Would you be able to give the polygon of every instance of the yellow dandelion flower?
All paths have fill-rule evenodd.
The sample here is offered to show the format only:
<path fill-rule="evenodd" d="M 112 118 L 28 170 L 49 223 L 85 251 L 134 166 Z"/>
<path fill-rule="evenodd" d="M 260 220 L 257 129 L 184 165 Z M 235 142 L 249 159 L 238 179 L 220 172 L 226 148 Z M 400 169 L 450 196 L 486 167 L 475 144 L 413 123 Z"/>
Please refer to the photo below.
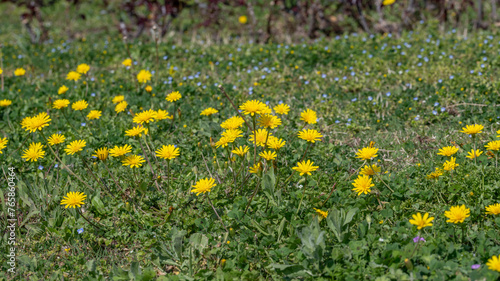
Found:
<path fill-rule="evenodd" d="M 151 80 L 152 75 L 151 72 L 150 72 L 146 70 L 141 70 L 137 75 L 137 79 L 139 83 L 146 83 Z"/>
<path fill-rule="evenodd" d="M 393 4 L 397 1 L 395 0 L 383 0 L 382 5 L 384 6 L 388 6 Z"/>
<path fill-rule="evenodd" d="M 124 101 L 124 97 L 123 95 L 119 95 L 114 97 L 113 96 L 112 102 L 115 104 L 119 103 L 123 101 Z"/>
<path fill-rule="evenodd" d="M 220 126 L 225 129 L 227 130 L 232 129 L 236 129 L 240 127 L 244 124 L 245 121 L 240 117 L 238 116 L 234 116 L 223 122 Z"/>
<path fill-rule="evenodd" d="M 12 104 L 12 101 L 7 99 L 2 99 L 4 100 L 0 100 L 0 107 L 6 107 Z"/>
<path fill-rule="evenodd" d="M 468 125 L 465 127 L 463 127 L 461 132 L 466 134 L 473 135 L 480 133 L 481 133 L 484 128 L 484 126 L 483 125 L 475 124 L 473 125 Z"/>
<path fill-rule="evenodd" d="M 8 139 L 6 138 L 0 138 L 0 154 L 4 153 L 2 151 L 6 146 L 8 142 Z"/>
<path fill-rule="evenodd" d="M 360 174 L 363 175 L 372 176 L 381 172 L 381 168 L 376 165 L 377 164 L 372 164 L 371 166 L 369 165 L 365 165 L 362 169 L 361 167 Z"/>
<path fill-rule="evenodd" d="M 61 134 L 52 134 L 48 139 L 48 144 L 52 146 L 56 145 L 57 144 L 63 143 L 65 140 L 65 136 Z"/>
<path fill-rule="evenodd" d="M 25 75 L 26 72 L 24 68 L 18 68 L 14 71 L 14 75 L 17 76 L 21 76 Z"/>
<path fill-rule="evenodd" d="M 72 109 L 78 111 L 86 109 L 88 107 L 88 103 L 84 100 L 79 100 L 81 101 L 74 102 L 72 105 Z"/>
<path fill-rule="evenodd" d="M 306 163 L 305 159 L 304 161 L 300 162 L 297 163 L 297 167 L 292 167 L 292 169 L 300 173 L 300 176 L 305 175 L 303 174 L 310 175 L 311 175 L 311 172 L 315 171 L 320 167 L 318 166 L 313 166 L 314 162 L 312 162 L 309 160 L 308 159 Z"/>
<path fill-rule="evenodd" d="M 109 154 L 109 151 L 107 147 L 103 147 L 96 150 L 94 154 L 92 156 L 96 157 L 102 161 L 106 160 Z"/>
<path fill-rule="evenodd" d="M 486 207 L 486 214 L 491 215 L 500 215 L 500 205 L 498 202 L 497 204 L 493 204 Z"/>
<path fill-rule="evenodd" d="M 282 103 L 277 105 L 273 108 L 276 113 L 282 115 L 287 115 L 290 110 L 290 107 L 286 104 Z"/>
<path fill-rule="evenodd" d="M 281 149 L 286 143 L 287 142 L 279 138 L 273 136 L 269 136 L 271 137 L 268 137 L 267 147 L 272 149 L 277 150 Z"/>
<path fill-rule="evenodd" d="M 158 149 L 156 152 L 156 156 L 163 159 L 168 159 L 170 160 L 175 158 L 180 155 L 179 151 L 179 147 L 178 149 L 175 145 L 163 145 L 162 148 Z"/>
<path fill-rule="evenodd" d="M 249 168 L 249 173 L 256 174 L 258 174 L 262 169 L 261 163 L 260 162 L 256 164 Z"/>
<path fill-rule="evenodd" d="M 26 161 L 30 161 L 33 162 L 34 160 L 36 163 L 39 158 L 43 158 L 45 154 L 45 151 L 43 151 L 43 147 L 41 143 L 33 143 L 35 142 L 31 143 L 28 149 L 24 150 L 24 155 L 20 158 L 26 159 Z"/>
<path fill-rule="evenodd" d="M 218 112 L 220 112 L 217 109 L 211 107 L 204 109 L 200 114 L 200 115 L 205 116 L 209 116 Z"/>
<path fill-rule="evenodd" d="M 197 197 L 198 196 L 207 192 L 210 192 L 212 188 L 216 186 L 215 181 L 214 179 L 210 177 L 211 178 L 200 179 L 196 184 L 192 186 L 194 188 L 190 191 L 193 193 L 196 193 Z"/>
<path fill-rule="evenodd" d="M 221 135 L 231 140 L 230 142 L 233 142 L 236 138 L 244 136 L 242 134 L 243 132 L 241 130 L 237 129 L 230 129 L 225 131 L 221 133 Z"/>
<path fill-rule="evenodd" d="M 498 256 L 492 256 L 492 258 L 488 260 L 486 264 L 490 270 L 500 272 L 500 255 Z"/>
<path fill-rule="evenodd" d="M 442 174 L 443 176 L 443 170 L 439 168 L 436 168 L 435 172 L 433 172 L 427 175 L 427 179 L 436 179 L 440 177 Z"/>
<path fill-rule="evenodd" d="M 77 72 L 73 71 L 71 71 L 67 74 L 66 79 L 66 80 L 75 81 L 75 82 L 79 80 L 81 78 L 81 74 Z"/>
<path fill-rule="evenodd" d="M 141 124 L 145 123 L 154 122 L 157 112 L 151 109 L 147 110 L 146 110 L 139 113 L 134 116 L 133 121 L 135 123 Z"/>
<path fill-rule="evenodd" d="M 115 106 L 115 112 L 119 113 L 125 111 L 125 110 L 128 105 L 129 104 L 125 101 L 123 101 L 119 103 Z"/>
<path fill-rule="evenodd" d="M 359 175 L 357 179 L 356 178 L 352 184 L 355 188 L 351 189 L 356 192 L 358 196 L 362 194 L 367 194 L 371 192 L 370 188 L 374 186 L 374 184 L 372 182 L 372 178 L 368 177 L 370 176 L 363 175 Z"/>
<path fill-rule="evenodd" d="M 64 85 L 63 84 L 60 88 L 59 86 L 58 93 L 60 95 L 65 93 L 70 89 Z"/>
<path fill-rule="evenodd" d="M 233 153 L 241 157 L 244 157 L 247 152 L 249 151 L 249 147 L 245 146 L 243 146 L 238 147 L 231 151 Z"/>
<path fill-rule="evenodd" d="M 441 148 L 437 154 L 437 155 L 448 156 L 448 157 L 454 155 L 457 151 L 458 153 L 459 148 L 454 146 L 447 146 L 442 148 Z"/>
<path fill-rule="evenodd" d="M 182 98 L 182 96 L 179 91 L 174 91 L 167 95 L 167 97 L 165 99 L 170 102 L 174 102 Z"/>
<path fill-rule="evenodd" d="M 488 143 L 488 144 L 484 146 L 489 150 L 494 151 L 499 151 L 500 149 L 500 140 L 495 140 L 497 141 L 492 141 Z"/>
<path fill-rule="evenodd" d="M 445 216 L 449 219 L 445 222 L 455 223 L 455 224 L 459 223 L 463 223 L 466 218 L 470 216 L 470 209 L 466 208 L 465 205 L 457 206 L 459 205 L 455 206 L 452 206 L 449 211 L 445 211 Z"/>
<path fill-rule="evenodd" d="M 327 218 L 328 214 L 328 211 L 323 211 L 319 209 L 313 208 L 316 212 L 321 218 Z"/>
<path fill-rule="evenodd" d="M 249 115 L 253 116 L 256 114 L 260 114 L 269 113 L 266 105 L 263 103 L 257 100 L 249 100 L 251 101 L 247 101 L 240 106 L 239 109 L 242 110 L 245 115 L 251 114 Z"/>
<path fill-rule="evenodd" d="M 170 116 L 167 111 L 159 109 L 159 110 L 156 111 L 155 120 L 159 121 L 160 120 L 169 119 L 173 119 L 173 116 Z"/>
<path fill-rule="evenodd" d="M 299 131 L 298 137 L 309 142 L 315 143 L 317 141 L 321 141 L 321 137 L 323 137 L 317 130 L 311 129 L 305 129 L 300 132 Z"/>
<path fill-rule="evenodd" d="M 130 58 L 126 58 L 128 59 L 123 60 L 122 65 L 126 67 L 130 67 L 132 64 L 132 60 Z"/>
<path fill-rule="evenodd" d="M 483 152 L 478 149 L 475 151 L 472 149 L 468 154 L 466 157 L 466 158 L 473 159 L 480 156 Z"/>
<path fill-rule="evenodd" d="M 87 195 L 86 195 L 82 192 L 70 192 L 66 194 L 66 195 L 61 201 L 60 205 L 66 205 L 65 208 L 73 208 L 80 207 L 86 203 L 82 202 L 86 199 Z"/>
<path fill-rule="evenodd" d="M 246 24 L 247 22 L 247 17 L 244 15 L 240 16 L 239 16 L 238 20 L 240 24 Z"/>
<path fill-rule="evenodd" d="M 124 159 L 122 161 L 123 166 L 130 166 L 130 168 L 137 168 L 141 167 L 143 162 L 145 162 L 144 158 L 142 156 L 134 155 L 130 155 L 132 156 L 128 156 Z"/>
<path fill-rule="evenodd" d="M 266 142 L 267 139 L 268 141 L 268 137 L 272 136 L 272 133 L 269 132 L 265 129 L 258 129 L 255 134 L 256 135 L 255 140 L 257 146 L 264 146 Z M 248 141 L 253 144 L 254 142 L 254 133 L 252 133 Z"/>
<path fill-rule="evenodd" d="M 72 155 L 83 150 L 83 149 L 86 145 L 86 141 L 84 140 L 75 140 L 66 146 L 65 151 L 67 155 Z"/>
<path fill-rule="evenodd" d="M 308 124 L 313 124 L 317 123 L 317 115 L 315 111 L 308 109 L 302 112 L 301 111 L 301 116 L 300 120 L 302 120 Z"/>
<path fill-rule="evenodd" d="M 460 165 L 455 163 L 456 159 L 455 157 L 451 157 L 451 160 L 447 161 L 443 164 L 443 169 L 447 171 L 449 171 L 453 170 Z"/>
<path fill-rule="evenodd" d="M 85 74 L 90 70 L 90 66 L 84 63 L 79 65 L 78 64 L 76 71 L 77 72 L 81 74 Z"/>
<path fill-rule="evenodd" d="M 119 157 L 124 155 L 130 152 L 131 152 L 132 148 L 130 145 L 126 144 L 122 146 L 114 146 L 114 148 L 110 149 L 109 154 L 113 157 Z"/>
<path fill-rule="evenodd" d="M 53 102 L 53 108 L 56 109 L 60 109 L 68 107 L 68 106 L 70 103 L 70 101 L 66 99 L 58 99 Z"/>
<path fill-rule="evenodd" d="M 87 117 L 89 120 L 98 119 L 101 117 L 102 113 L 102 111 L 95 110 L 91 110 L 89 114 L 88 113 Z"/>
<path fill-rule="evenodd" d="M 363 160 L 370 160 L 378 156 L 377 153 L 379 149 L 374 147 L 364 147 L 356 153 L 356 158 L 359 158 Z"/>
<path fill-rule="evenodd" d="M 43 127 L 49 126 L 49 122 L 51 121 L 50 116 L 46 114 L 48 113 L 42 112 L 37 115 L 33 117 L 25 118 L 22 122 L 22 126 L 26 128 L 26 131 L 30 131 L 30 133 L 40 130 L 41 131 Z"/>
<path fill-rule="evenodd" d="M 280 125 L 281 125 L 281 119 L 276 116 L 275 116 L 268 114 L 264 114 L 260 115 L 257 121 L 258 122 L 257 124 L 262 127 L 267 128 L 273 129 Z"/>
<path fill-rule="evenodd" d="M 147 129 L 145 127 L 138 125 L 140 126 L 133 127 L 132 129 L 125 131 L 125 135 L 131 137 L 139 136 L 140 138 L 142 135 L 142 133 L 147 134 Z"/>
<path fill-rule="evenodd" d="M 259 153 L 259 157 L 260 156 L 267 160 L 267 161 L 274 160 L 277 156 L 276 152 L 272 151 L 266 151 Z"/>
<path fill-rule="evenodd" d="M 410 219 L 409 222 L 414 225 L 416 225 L 418 230 L 419 230 L 425 227 L 431 226 L 434 224 L 430 223 L 434 220 L 434 217 L 429 217 L 429 213 L 425 213 L 422 217 L 422 214 L 418 212 L 417 214 L 412 215 L 413 219 Z"/>

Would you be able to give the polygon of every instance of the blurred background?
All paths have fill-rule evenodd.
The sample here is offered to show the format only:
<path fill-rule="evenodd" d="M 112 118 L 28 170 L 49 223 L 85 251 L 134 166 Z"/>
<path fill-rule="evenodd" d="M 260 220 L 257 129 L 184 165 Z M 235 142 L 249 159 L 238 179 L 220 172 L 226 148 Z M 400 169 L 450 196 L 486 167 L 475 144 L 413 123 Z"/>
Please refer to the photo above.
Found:
<path fill-rule="evenodd" d="M 391 33 L 396 35 L 404 31 L 423 27 L 441 31 L 454 30 L 466 36 L 468 32 L 485 29 L 498 29 L 500 25 L 497 9 L 500 0 L 166 0 L 162 1 L 148 0 L 124 1 L 103 0 L 97 1 L 63 0 L 34 0 L 28 1 L 0 0 L 0 42 L 9 42 L 16 40 L 28 40 L 33 43 L 41 43 L 49 40 L 60 39 L 71 40 L 85 38 L 89 39 L 103 36 L 124 37 L 128 40 L 163 40 L 167 38 L 178 40 L 203 40 L 207 43 L 217 43 L 236 38 L 240 38 L 258 43 L 277 42 L 288 43 L 348 33 Z"/>

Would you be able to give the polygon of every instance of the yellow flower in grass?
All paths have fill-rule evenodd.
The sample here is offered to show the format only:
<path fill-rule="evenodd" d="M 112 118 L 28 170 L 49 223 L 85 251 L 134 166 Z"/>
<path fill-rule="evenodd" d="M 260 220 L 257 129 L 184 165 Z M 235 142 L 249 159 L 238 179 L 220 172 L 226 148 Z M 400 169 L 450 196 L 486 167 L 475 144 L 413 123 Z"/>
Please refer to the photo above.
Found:
<path fill-rule="evenodd" d="M 7 99 L 2 99 L 4 100 L 0 100 L 0 107 L 6 107 L 12 104 L 12 101 Z"/>
<path fill-rule="evenodd" d="M 241 117 L 237 116 L 234 116 L 223 122 L 220 126 L 225 129 L 227 130 L 230 129 L 236 129 L 240 127 L 244 124 L 245 121 Z"/>
<path fill-rule="evenodd" d="M 246 24 L 248 20 L 246 16 L 244 15 L 240 16 L 239 16 L 238 20 L 240 24 Z"/>
<path fill-rule="evenodd" d="M 492 141 L 488 143 L 488 144 L 484 146 L 489 150 L 494 151 L 499 151 L 500 149 L 500 140 L 495 140 L 497 141 Z"/>
<path fill-rule="evenodd" d="M 0 154 L 4 153 L 2 151 L 6 146 L 8 142 L 8 139 L 6 138 L 0 138 Z"/>
<path fill-rule="evenodd" d="M 262 172 L 262 167 L 260 162 L 256 164 L 249 168 L 249 173 L 256 174 L 258 174 L 261 170 Z"/>
<path fill-rule="evenodd" d="M 258 122 L 257 124 L 262 127 L 267 128 L 273 129 L 280 125 L 281 125 L 281 119 L 275 116 L 268 114 L 264 114 L 260 116 L 259 117 L 257 121 Z"/>
<path fill-rule="evenodd" d="M 328 214 L 328 211 L 323 211 L 319 209 L 313 208 L 316 212 L 321 218 L 327 218 Z"/>
<path fill-rule="evenodd" d="M 271 137 L 268 137 L 267 147 L 272 149 L 277 150 L 281 149 L 286 143 L 287 142 L 281 139 L 273 136 L 269 136 Z"/>
<path fill-rule="evenodd" d="M 126 58 L 128 59 L 123 60 L 122 65 L 126 67 L 130 67 L 132 64 L 132 60 L 130 58 Z"/>
<path fill-rule="evenodd" d="M 381 168 L 376 165 L 377 164 L 372 164 L 371 166 L 369 165 L 365 165 L 362 169 L 361 167 L 360 174 L 363 175 L 372 176 L 381 172 Z"/>
<path fill-rule="evenodd" d="M 308 124 L 313 124 L 317 123 L 317 115 L 315 111 L 308 109 L 302 112 L 301 111 L 301 116 L 300 120 L 302 120 Z"/>
<path fill-rule="evenodd" d="M 418 230 L 419 230 L 425 227 L 431 226 L 434 224 L 430 223 L 434 220 L 434 217 L 429 217 L 429 213 L 426 213 L 422 216 L 421 212 L 416 214 L 412 215 L 413 219 L 410 219 L 409 222 L 414 225 L 416 225 Z"/>
<path fill-rule="evenodd" d="M 72 105 L 72 109 L 78 111 L 86 109 L 88 107 L 88 103 L 84 100 L 79 100 L 81 101 L 74 102 Z"/>
<path fill-rule="evenodd" d="M 108 158 L 109 152 L 108 148 L 107 147 L 103 147 L 96 150 L 94 154 L 92 156 L 96 157 L 102 161 L 106 160 Z"/>
<path fill-rule="evenodd" d="M 149 109 L 136 114 L 133 119 L 133 122 L 136 123 L 141 124 L 145 123 L 154 122 L 157 112 L 151 109 Z"/>
<path fill-rule="evenodd" d="M 452 206 L 449 211 L 445 211 L 445 216 L 449 219 L 445 222 L 455 223 L 455 224 L 459 223 L 463 223 L 466 218 L 470 216 L 470 209 L 466 208 L 465 205 L 457 206 L 459 205 L 455 206 Z"/>
<path fill-rule="evenodd" d="M 451 157 L 451 160 L 447 161 L 443 164 L 443 169 L 447 171 L 449 171 L 453 170 L 460 165 L 455 163 L 456 159 L 455 157 Z"/>
<path fill-rule="evenodd" d="M 481 133 L 484 128 L 484 126 L 482 125 L 475 124 L 473 125 L 468 125 L 465 127 L 463 127 L 461 132 L 466 134 L 473 135 L 480 133 Z"/>
<path fill-rule="evenodd" d="M 500 205 L 498 202 L 497 204 L 493 204 L 486 207 L 486 214 L 491 215 L 500 215 Z"/>
<path fill-rule="evenodd" d="M 165 99 L 170 102 L 174 102 L 182 98 L 182 96 L 179 91 L 174 91 L 167 95 L 167 97 Z"/>
<path fill-rule="evenodd" d="M 65 141 L 65 136 L 61 134 L 52 134 L 48 139 L 48 144 L 52 146 L 62 143 Z"/>
<path fill-rule="evenodd" d="M 192 186 L 194 188 L 190 191 L 193 193 L 196 193 L 197 197 L 198 196 L 207 192 L 210 192 L 212 188 L 216 186 L 215 181 L 214 179 L 210 177 L 211 178 L 200 179 L 196 184 Z"/>
<path fill-rule="evenodd" d="M 388 6 L 393 4 L 397 1 L 395 0 L 383 0 L 382 5 L 384 6 Z"/>
<path fill-rule="evenodd" d="M 14 75 L 17 76 L 21 76 L 25 75 L 26 72 L 24 68 L 18 68 L 14 71 Z"/>
<path fill-rule="evenodd" d="M 370 160 L 378 156 L 377 153 L 379 149 L 374 147 L 366 147 L 364 148 L 363 148 L 356 153 L 356 158 L 359 158 L 363 160 Z"/>
<path fill-rule="evenodd" d="M 309 160 L 308 159 L 306 163 L 305 159 L 304 161 L 300 162 L 297 163 L 297 167 L 292 167 L 292 169 L 300 173 L 300 176 L 305 175 L 303 174 L 310 175 L 311 175 L 311 173 L 319 168 L 319 166 L 313 166 L 314 162 L 312 162 Z"/>
<path fill-rule="evenodd" d="M 148 86 L 145 87 L 145 91 L 150 92 L 154 89 L 152 87 L 148 85 Z"/>
<path fill-rule="evenodd" d="M 244 157 L 247 152 L 249 151 L 249 147 L 245 146 L 243 146 L 238 147 L 231 151 L 233 153 L 241 157 Z"/>
<path fill-rule="evenodd" d="M 124 101 L 124 96 L 122 95 L 117 95 L 119 96 L 115 96 L 112 100 L 113 103 L 116 104 L 121 102 Z"/>
<path fill-rule="evenodd" d="M 273 108 L 276 113 L 282 115 L 287 115 L 290 110 L 290 107 L 286 104 L 282 103 L 277 105 Z"/>
<path fill-rule="evenodd" d="M 231 139 L 233 138 L 223 136 L 223 137 L 220 138 L 215 144 L 216 148 L 218 148 L 222 146 L 223 147 L 229 146 L 228 145 L 228 144 L 233 142 L 236 139 Z"/>
<path fill-rule="evenodd" d="M 79 80 L 81 78 L 81 74 L 77 72 L 73 71 L 71 71 L 67 74 L 66 79 L 66 80 L 75 81 L 75 82 Z"/>
<path fill-rule="evenodd" d="M 218 113 L 218 110 L 217 110 L 213 108 L 210 107 L 205 109 L 199 114 L 202 116 L 208 116 Z"/>
<path fill-rule="evenodd" d="M 468 154 L 466 157 L 466 158 L 473 159 L 480 156 L 483 152 L 478 149 L 475 151 L 472 149 Z"/>
<path fill-rule="evenodd" d="M 459 148 L 454 146 L 447 146 L 440 149 L 439 148 L 439 153 L 437 153 L 437 155 L 448 156 L 448 157 L 454 155 L 457 151 L 458 153 Z"/>
<path fill-rule="evenodd" d="M 80 207 L 86 203 L 82 202 L 86 199 L 87 195 L 86 195 L 82 192 L 69 192 L 61 201 L 60 205 L 66 205 L 65 208 L 73 208 Z"/>
<path fill-rule="evenodd" d="M 371 192 L 370 188 L 374 186 L 374 184 L 372 182 L 372 178 L 368 177 L 370 176 L 363 175 L 359 175 L 357 179 L 356 178 L 352 184 L 355 188 L 351 189 L 356 192 L 358 196 L 362 194 L 367 194 Z"/>
<path fill-rule="evenodd" d="M 231 140 L 232 143 L 236 138 L 244 136 L 242 134 L 243 132 L 241 130 L 237 129 L 230 129 L 230 130 L 223 131 L 221 135 L 224 137 L 226 137 Z"/>
<path fill-rule="evenodd" d="M 259 157 L 260 156 L 267 160 L 267 161 L 274 160 L 277 156 L 276 152 L 272 151 L 266 151 L 259 153 Z"/>
<path fill-rule="evenodd" d="M 128 105 L 129 104 L 125 101 L 123 101 L 119 103 L 115 106 L 115 112 L 119 113 L 125 111 L 125 110 Z"/>
<path fill-rule="evenodd" d="M 486 264 L 490 270 L 500 272 L 500 255 L 498 256 L 492 256 L 492 258 L 488 260 Z"/>
<path fill-rule="evenodd" d="M 90 66 L 84 63 L 79 65 L 78 64 L 76 71 L 81 74 L 85 74 L 90 70 Z"/>
<path fill-rule="evenodd" d="M 53 108 L 56 109 L 60 109 L 68 107 L 68 106 L 70 103 L 70 101 L 66 99 L 58 99 L 53 102 Z"/>
<path fill-rule="evenodd" d="M 24 155 L 21 157 L 27 161 L 29 161 L 33 162 L 33 161 L 37 162 L 38 159 L 44 157 L 45 153 L 42 148 L 43 147 L 41 143 L 33 143 L 35 142 L 31 143 L 28 149 L 24 150 Z"/>
<path fill-rule="evenodd" d="M 163 159 L 168 159 L 170 160 L 175 158 L 180 155 L 179 150 L 179 148 L 178 148 L 173 145 L 163 145 L 162 148 L 158 149 L 156 152 L 156 156 Z"/>
<path fill-rule="evenodd" d="M 65 93 L 70 89 L 64 85 L 63 84 L 60 88 L 59 86 L 58 93 L 60 95 Z"/>
<path fill-rule="evenodd" d="M 151 72 L 150 72 L 146 70 L 141 70 L 137 75 L 137 79 L 139 83 L 146 83 L 151 80 L 152 75 Z"/>
<path fill-rule="evenodd" d="M 0 76 L 3 72 L 3 71 L 0 67 Z"/>
<path fill-rule="evenodd" d="M 440 177 L 442 174 L 443 176 L 443 170 L 439 168 L 436 168 L 435 172 L 433 172 L 427 175 L 427 179 L 436 179 Z"/>
<path fill-rule="evenodd" d="M 113 157 L 119 157 L 131 152 L 132 148 L 130 145 L 126 144 L 122 146 L 114 146 L 114 148 L 110 149 L 109 154 Z"/>
<path fill-rule="evenodd" d="M 170 116 L 167 111 L 159 109 L 159 110 L 156 111 L 156 114 L 154 118 L 158 121 L 160 120 L 169 119 L 173 119 L 173 116 Z"/>
<path fill-rule="evenodd" d="M 500 130 L 499 130 L 495 133 L 499 134 L 499 135 L 496 136 L 499 138 L 500 138 L 500 134 Z"/>
<path fill-rule="evenodd" d="M 134 155 L 130 155 L 132 156 L 128 156 L 124 159 L 122 161 L 123 166 L 130 166 L 130 168 L 137 168 L 141 167 L 143 162 L 145 162 L 144 158 L 142 156 Z"/>
<path fill-rule="evenodd" d="M 317 141 L 321 141 L 321 137 L 323 137 L 317 130 L 311 129 L 305 129 L 301 131 L 300 131 L 298 135 L 299 138 L 305 140 L 309 142 L 315 143 Z"/>
<path fill-rule="evenodd" d="M 30 131 L 30 133 L 40 130 L 41 131 L 43 127 L 49 126 L 49 122 L 51 121 L 50 116 L 46 114 L 48 113 L 42 112 L 37 115 L 33 117 L 29 117 L 25 118 L 22 122 L 22 126 L 26 128 L 26 131 Z"/>
<path fill-rule="evenodd" d="M 143 132 L 146 136 L 147 134 L 147 129 L 145 127 L 141 126 L 136 126 L 129 130 L 125 131 L 125 135 L 131 137 L 139 136 L 140 138 L 142 135 Z"/>
<path fill-rule="evenodd" d="M 75 140 L 66 146 L 65 151 L 67 154 L 68 155 L 72 155 L 83 150 L 83 149 L 86 145 L 86 141 L 84 140 Z"/>
<path fill-rule="evenodd" d="M 255 140 L 257 146 L 264 146 L 269 137 L 273 136 L 271 135 L 273 134 L 269 132 L 265 129 L 258 129 L 255 134 L 256 136 L 254 141 L 254 133 L 252 132 L 248 141 L 253 145 Z"/>
<path fill-rule="evenodd" d="M 267 106 L 263 103 L 257 100 L 249 100 L 251 101 L 247 101 L 240 106 L 239 109 L 242 110 L 245 115 L 251 114 L 249 115 L 253 116 L 256 114 L 261 114 L 266 113 L 267 109 L 266 110 Z"/>
<path fill-rule="evenodd" d="M 89 114 L 88 113 L 87 117 L 89 120 L 98 119 L 101 117 L 102 113 L 102 111 L 95 110 L 91 110 Z"/>

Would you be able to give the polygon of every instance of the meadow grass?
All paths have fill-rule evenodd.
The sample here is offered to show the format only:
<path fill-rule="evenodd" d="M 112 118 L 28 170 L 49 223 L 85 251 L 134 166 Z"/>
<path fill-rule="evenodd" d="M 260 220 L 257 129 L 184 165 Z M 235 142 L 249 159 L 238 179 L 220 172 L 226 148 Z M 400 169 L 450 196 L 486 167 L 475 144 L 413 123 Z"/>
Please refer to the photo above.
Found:
<path fill-rule="evenodd" d="M 21 280 L 104 280 L 108 277 L 117 280 L 201 280 L 219 278 L 234 280 L 423 280 L 497 280 L 500 265 L 487 261 L 500 254 L 500 215 L 486 214 L 486 207 L 499 202 L 498 150 L 484 148 L 489 143 L 500 139 L 500 105 L 498 76 L 500 37 L 490 33 L 478 33 L 465 38 L 453 32 L 444 34 L 421 30 L 397 36 L 388 35 L 349 35 L 307 43 L 255 45 L 236 38 L 223 45 L 204 44 L 201 39 L 188 44 L 162 43 L 125 43 L 119 38 L 92 38 L 35 45 L 7 43 L 2 49 L 3 89 L 0 100 L 7 100 L 0 109 L 0 137 L 9 140 L 2 150 L 2 186 L 7 186 L 9 166 L 16 170 L 18 275 L 8 273 L 5 255 L 0 258 L 3 278 Z M 270 113 L 282 123 L 268 132 L 286 143 L 269 162 L 259 155 L 265 149 L 249 139 L 264 112 L 282 103 L 290 106 L 288 114 Z M 364 186 L 359 194 L 352 188 L 363 166 L 375 163 L 381 172 L 369 177 L 374 186 Z M 245 120 L 239 127 L 241 137 L 223 140 L 221 122 L 240 114 Z M 29 133 L 20 122 L 46 112 L 50 117 L 49 125 Z M 430 176 L 452 158 L 436 154 L 445 146 L 456 147 L 456 168 Z M 450 223 L 444 213 L 461 204 L 471 210 L 461 223 Z M 87 196 L 77 208 L 64 208 L 60 201 L 70 192 L 82 192 Z M 45 154 L 35 162 L 21 158 L 31 143 L 42 143 Z M 127 145 L 132 149 L 124 156 L 98 155 L 96 149 Z M 429 213 L 433 220 L 420 229 L 409 221 L 418 213 Z M 365 161 L 355 156 L 360 148 L 378 148 L 377 156 Z M 91 68 L 76 81 L 67 80 L 67 75 L 83 63 Z M 303 129 L 315 130 L 322 136 L 313 143 L 297 137 Z M 297 162 L 311 160 L 319 168 L 301 176 Z M 64 151 L 72 141 L 85 140 L 85 146 L 74 154 Z M 485 127 L 477 134 L 461 133 L 463 127 L 477 123 Z M 49 145 L 46 139 L 55 133 L 66 136 L 62 144 Z M 251 100 L 261 101 L 253 118 L 248 107 L 239 107 Z M 242 158 L 231 151 L 245 144 L 250 149 Z M 142 69 L 151 73 L 151 79 L 141 83 L 137 78 Z M 56 99 L 71 102 L 65 109 L 54 109 Z M 474 147 L 483 153 L 473 160 L 465 157 Z M 300 116 L 309 108 L 316 116 L 306 122 Z M 122 163 L 134 163 L 131 154 L 143 159 L 135 169 Z M 74 110 L 74 103 L 83 100 L 89 105 L 82 110 Z M 125 132 L 137 127 L 142 136 L 128 137 Z M 171 102 L 165 97 L 178 91 L 182 98 Z M 168 144 L 167 151 L 163 160 L 155 151 Z M 121 98 L 128 103 L 122 112 L 115 112 Z M 165 110 L 171 118 L 157 119 L 157 110 Z M 91 110 L 102 111 L 98 119 L 88 120 Z M 215 115 L 199 115 L 207 108 L 217 109 Z M 2 201 L 2 218 L 7 216 L 6 201 Z M 211 177 L 215 186 L 198 183 Z M 14 75 L 16 68 L 26 69 L 25 75 Z M 261 168 L 252 174 L 249 169 L 259 162 Z M 133 117 L 145 117 L 142 128 Z M 62 85 L 69 89 L 64 93 L 57 94 Z M 195 185 L 202 190 L 198 196 L 193 191 Z M 122 65 L 130 57 L 131 66 Z M 2 244 L 9 238 L 4 234 Z"/>

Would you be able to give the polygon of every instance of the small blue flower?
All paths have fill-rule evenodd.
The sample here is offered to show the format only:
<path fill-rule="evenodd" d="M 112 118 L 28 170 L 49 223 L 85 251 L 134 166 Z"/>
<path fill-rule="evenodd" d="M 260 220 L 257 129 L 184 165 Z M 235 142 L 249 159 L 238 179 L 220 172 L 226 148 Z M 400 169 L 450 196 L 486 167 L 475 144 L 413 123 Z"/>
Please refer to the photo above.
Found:
<path fill-rule="evenodd" d="M 447 109 L 445 107 L 441 107 L 440 111 L 441 109 L 441 112 L 443 112 Z"/>
<path fill-rule="evenodd" d="M 414 97 L 413 100 L 417 101 L 418 99 L 418 97 Z"/>
<path fill-rule="evenodd" d="M 40 170 L 43 170 L 44 167 L 41 165 L 37 168 Z"/>
<path fill-rule="evenodd" d="M 357 101 L 357 98 L 354 98 L 350 101 L 355 102 Z"/>
<path fill-rule="evenodd" d="M 58 168 L 58 164 L 55 164 L 54 167 L 57 168 Z"/>
<path fill-rule="evenodd" d="M 81 228 L 77 230 L 78 234 L 80 234 L 84 232 L 84 230 L 85 229 Z"/>
<path fill-rule="evenodd" d="M 368 98 L 369 101 L 372 101 L 373 99 L 372 95 L 371 97 L 370 95 Z"/>
<path fill-rule="evenodd" d="M 431 112 L 435 115 L 437 115 L 439 113 L 435 110 L 434 110 Z"/>
<path fill-rule="evenodd" d="M 86 126 L 86 123 L 83 123 L 82 121 L 81 126 Z"/>
<path fill-rule="evenodd" d="M 389 92 L 387 92 L 386 95 L 388 97 L 392 94 Z"/>
<path fill-rule="evenodd" d="M 95 93 L 91 93 L 91 96 L 94 97 L 97 95 Z"/>
<path fill-rule="evenodd" d="M 335 121 L 336 125 L 337 124 L 341 122 L 338 120 Z"/>

